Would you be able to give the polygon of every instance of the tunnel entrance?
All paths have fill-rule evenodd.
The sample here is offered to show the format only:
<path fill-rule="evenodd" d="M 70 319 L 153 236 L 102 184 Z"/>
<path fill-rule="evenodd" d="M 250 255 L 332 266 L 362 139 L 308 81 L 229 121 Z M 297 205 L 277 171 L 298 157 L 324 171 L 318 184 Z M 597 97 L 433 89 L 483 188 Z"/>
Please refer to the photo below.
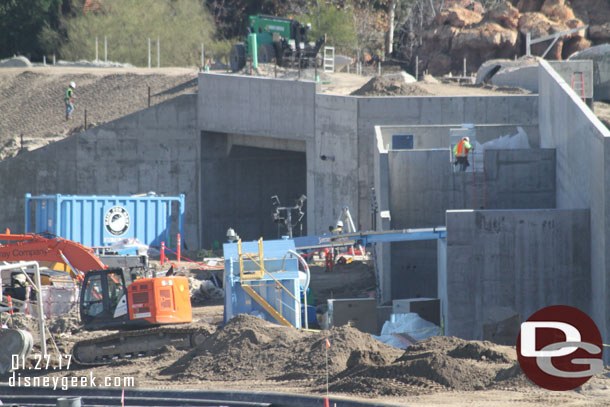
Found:
<path fill-rule="evenodd" d="M 306 195 L 306 155 L 304 151 L 298 151 L 234 144 L 234 138 L 231 134 L 202 132 L 201 177 L 201 222 L 202 248 L 210 248 L 221 247 L 226 240 L 227 229 L 231 227 L 243 240 L 274 239 L 287 234 L 285 225 L 273 222 L 272 215 L 276 201 L 271 198 L 277 196 L 282 206 L 294 206 L 297 199 L 302 195 Z M 306 235 L 306 216 L 303 216 L 300 222 L 293 230 L 293 236 Z M 256 143 L 257 137 L 250 137 Z M 244 136 L 239 136 L 239 140 L 244 140 Z M 302 211 L 305 213 L 306 201 Z"/>

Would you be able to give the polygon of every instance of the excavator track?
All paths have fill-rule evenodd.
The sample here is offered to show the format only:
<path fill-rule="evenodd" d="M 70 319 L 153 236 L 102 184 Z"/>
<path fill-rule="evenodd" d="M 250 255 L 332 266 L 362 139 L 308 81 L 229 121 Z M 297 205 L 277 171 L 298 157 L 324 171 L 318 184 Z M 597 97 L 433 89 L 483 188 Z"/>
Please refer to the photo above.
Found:
<path fill-rule="evenodd" d="M 102 337 L 85 340 L 76 343 L 72 349 L 72 361 L 82 366 L 96 366 L 108 364 L 118 360 L 145 356 L 159 351 L 161 347 L 169 345 L 179 349 L 188 349 L 196 347 L 204 341 L 209 334 L 207 330 L 191 326 L 183 327 L 161 327 L 129 331 L 124 331 Z"/>

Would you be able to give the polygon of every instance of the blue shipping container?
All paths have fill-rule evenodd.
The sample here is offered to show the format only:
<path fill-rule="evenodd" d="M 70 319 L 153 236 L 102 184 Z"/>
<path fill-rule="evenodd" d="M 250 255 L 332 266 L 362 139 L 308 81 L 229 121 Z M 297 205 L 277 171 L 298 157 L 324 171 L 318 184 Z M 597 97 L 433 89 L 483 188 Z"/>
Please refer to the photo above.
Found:
<path fill-rule="evenodd" d="M 46 232 L 92 247 L 105 247 L 127 238 L 137 238 L 141 243 L 158 247 L 164 240 L 168 248 L 177 233 L 183 234 L 183 225 L 185 196 L 171 197 L 158 196 L 153 194 L 133 196 L 60 195 L 62 194 L 33 196 L 25 194 L 25 233 L 41 233 Z M 178 202 L 178 231 L 170 231 L 172 215 L 172 202 Z M 34 214 L 34 220 L 30 219 L 32 209 Z"/>

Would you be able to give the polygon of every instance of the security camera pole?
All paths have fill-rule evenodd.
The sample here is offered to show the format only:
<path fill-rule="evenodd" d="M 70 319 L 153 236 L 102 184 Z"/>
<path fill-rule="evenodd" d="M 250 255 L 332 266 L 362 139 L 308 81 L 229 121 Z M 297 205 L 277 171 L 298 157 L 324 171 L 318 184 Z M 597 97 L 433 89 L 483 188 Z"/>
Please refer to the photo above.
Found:
<path fill-rule="evenodd" d="M 307 198 L 305 195 L 301 195 L 296 201 L 295 206 L 289 207 L 284 207 L 280 206 L 280 201 L 278 195 L 271 196 L 272 204 L 275 208 L 272 214 L 273 221 L 277 223 L 282 223 L 286 226 L 288 233 L 288 237 L 291 238 L 293 237 L 293 227 L 299 224 L 305 214 L 302 210 L 304 203 Z M 293 224 L 292 221 L 292 211 L 297 211 L 298 217 L 297 221 Z M 280 212 L 285 212 L 284 217 Z"/>

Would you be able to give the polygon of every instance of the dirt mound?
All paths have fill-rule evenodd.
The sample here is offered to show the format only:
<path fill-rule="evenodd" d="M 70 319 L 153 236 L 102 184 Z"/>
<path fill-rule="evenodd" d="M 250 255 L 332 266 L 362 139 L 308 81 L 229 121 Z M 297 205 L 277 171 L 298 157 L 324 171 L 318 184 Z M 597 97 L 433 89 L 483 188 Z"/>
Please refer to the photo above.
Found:
<path fill-rule="evenodd" d="M 510 387 L 510 380 L 523 385 L 524 376 L 516 362 L 515 350 L 509 347 L 497 345 L 490 342 L 467 341 L 452 337 L 433 337 L 408 348 L 401 357 L 391 363 L 374 365 L 358 364 L 333 377 L 331 391 L 362 392 L 375 395 L 402 395 L 448 389 L 465 391 L 478 390 L 499 386 Z M 403 383 L 399 387 L 396 383 Z"/>
<path fill-rule="evenodd" d="M 249 315 L 239 315 L 206 339 L 201 345 L 185 354 L 178 360 L 160 372 L 164 375 L 171 375 L 173 379 L 192 379 L 220 381 L 271 380 L 280 382 L 291 381 L 305 381 L 311 386 L 325 387 L 326 341 L 328 336 L 331 346 L 328 350 L 328 364 L 332 391 L 373 395 L 392 395 L 397 396 L 443 390 L 477 390 L 495 387 L 513 387 L 527 382 L 518 366 L 514 349 L 487 342 L 467 341 L 452 337 L 434 337 L 411 346 L 404 352 L 375 340 L 369 335 L 347 326 L 319 332 L 305 331 L 273 324 Z"/>
<path fill-rule="evenodd" d="M 350 366 L 363 364 L 387 365 L 401 355 L 401 351 L 377 341 L 369 335 L 347 326 L 320 332 L 305 331 L 273 324 L 249 315 L 239 315 L 231 320 L 226 326 L 220 329 L 198 347 L 189 352 L 162 372 L 179 378 L 190 377 L 211 380 L 227 380 L 232 381 L 261 379 L 282 381 L 291 380 L 313 380 L 321 384 L 325 377 L 325 340 L 328 335 L 331 347 L 328 351 L 329 372 L 336 375 Z"/>
<path fill-rule="evenodd" d="M 30 315 L 27 315 L 23 313 L 14 313 L 11 318 L 8 313 L 2 312 L 4 313 L 0 313 L 0 319 L 3 323 L 7 323 L 10 328 L 26 330 L 32 332 L 38 332 L 38 322 L 36 318 Z"/>
<path fill-rule="evenodd" d="M 80 324 L 79 313 L 78 309 L 75 305 L 68 313 L 51 317 L 47 321 L 48 327 L 51 333 L 59 335 L 70 335 L 81 331 L 82 327 Z"/>
<path fill-rule="evenodd" d="M 351 93 L 351 95 L 360 96 L 421 96 L 430 95 L 430 93 L 416 84 L 408 84 L 399 79 L 393 79 L 382 77 L 374 77 L 359 89 Z"/>

